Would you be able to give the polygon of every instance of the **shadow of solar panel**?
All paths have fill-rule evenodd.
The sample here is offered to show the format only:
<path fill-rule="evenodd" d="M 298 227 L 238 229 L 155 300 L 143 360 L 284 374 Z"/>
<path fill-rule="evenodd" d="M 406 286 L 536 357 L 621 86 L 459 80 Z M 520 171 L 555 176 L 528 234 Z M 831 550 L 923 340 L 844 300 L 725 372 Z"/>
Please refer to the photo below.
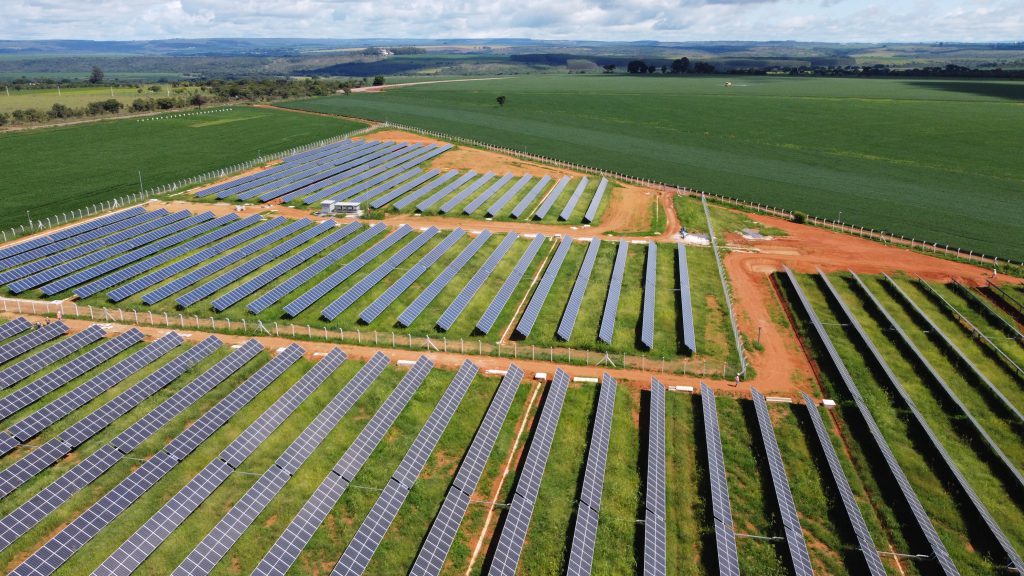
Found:
<path fill-rule="evenodd" d="M 568 176 L 563 176 L 556 184 L 552 190 L 542 202 L 532 217 L 538 220 L 545 218 L 550 210 L 561 196 L 567 185 L 570 180 Z"/>
<path fill-rule="evenodd" d="M 475 329 L 484 334 L 488 333 L 507 303 L 544 242 L 546 238 L 541 234 L 537 234 L 518 261 L 515 267 L 506 279 L 477 324 Z"/>
<path fill-rule="evenodd" d="M 641 343 L 649 349 L 653 349 L 654 341 L 654 325 L 656 294 L 657 245 L 653 242 L 649 242 L 645 267 L 645 280 L 643 296 L 643 306 L 641 322 Z"/>
<path fill-rule="evenodd" d="M 255 314 L 261 312 L 298 288 L 328 268 L 371 239 L 387 230 L 387 226 L 382 223 L 378 223 L 363 231 L 358 235 L 330 253 L 311 264 L 251 302 L 247 307 L 248 311 Z"/>
<path fill-rule="evenodd" d="M 482 204 L 488 200 L 511 180 L 515 176 L 510 172 L 504 175 L 497 181 L 469 202 L 462 212 L 467 215 L 473 214 Z"/>
<path fill-rule="evenodd" d="M 583 218 L 583 223 L 592 223 L 595 219 L 608 183 L 606 179 L 602 178 L 588 207 Z"/>
<path fill-rule="evenodd" d="M 524 337 L 529 336 L 556 278 L 573 241 L 571 236 L 563 236 L 542 277 L 515 329 L 518 334 Z"/>
<path fill-rule="evenodd" d="M 574 330 L 575 324 L 593 269 L 601 243 L 600 239 L 594 237 L 589 245 L 558 327 L 556 331 L 557 336 L 564 341 L 568 341 L 571 337 Z"/>
<path fill-rule="evenodd" d="M 511 200 L 533 177 L 528 174 L 522 176 L 519 180 L 495 201 L 487 210 L 486 214 L 490 217 L 496 216 Z"/>
<path fill-rule="evenodd" d="M 309 289 L 284 307 L 284 312 L 293 318 L 338 286 L 384 252 L 396 244 L 403 238 L 413 231 L 409 225 L 403 225 L 379 242 L 368 249 L 341 268 Z"/>
<path fill-rule="evenodd" d="M 616 257 L 614 263 L 602 316 L 598 337 L 603 342 L 611 345 L 614 335 L 618 306 L 620 298 L 626 260 L 628 253 L 628 243 L 621 240 L 618 244 Z"/>
<path fill-rule="evenodd" d="M 407 290 L 455 244 L 466 234 L 460 227 L 450 233 L 397 281 L 360 313 L 360 320 L 368 324 L 374 320 L 381 314 L 399 297 Z"/>
<path fill-rule="evenodd" d="M 404 246 L 379 266 L 368 274 L 322 310 L 321 317 L 328 320 L 333 320 L 350 307 L 374 287 L 381 282 L 393 271 L 427 243 L 438 233 L 438 228 L 430 227 Z"/>
<path fill-rule="evenodd" d="M 583 176 L 558 217 L 559 221 L 566 221 L 570 218 L 584 191 L 589 182 L 589 178 Z"/>
<path fill-rule="evenodd" d="M 515 205 L 510 214 L 513 218 L 518 219 L 540 194 L 546 186 L 552 179 L 546 175 L 541 178 L 519 202 Z"/>
<path fill-rule="evenodd" d="M 378 351 L 315 418 L 291 444 L 282 455 L 230 509 L 227 513 L 190 553 L 174 572 L 174 576 L 208 574 L 283 487 L 297 470 L 337 425 L 358 399 L 376 379 L 388 364 L 388 357 Z"/>
<path fill-rule="evenodd" d="M 917 526 L 927 542 L 942 572 L 948 575 L 958 574 L 958 571 L 908 480 L 902 468 L 899 464 L 866 405 L 853 379 L 811 305 L 792 271 L 787 266 L 784 270 L 797 296 L 798 300 L 818 339 L 822 344 L 848 392 L 853 399 L 858 412 L 865 423 L 872 439 L 882 456 L 916 522 Z"/>
<path fill-rule="evenodd" d="M 645 484 L 644 545 L 642 571 L 644 576 L 663 576 L 667 573 L 666 556 L 666 468 L 665 455 L 666 451 L 665 430 L 665 389 L 661 382 L 652 377 L 650 390 L 648 456 Z"/>
<path fill-rule="evenodd" d="M 218 232 L 211 234 L 210 242 L 233 232 L 240 232 L 225 239 L 212 246 L 190 255 L 179 261 L 172 261 L 179 256 L 184 256 L 187 252 L 182 253 L 168 260 L 156 262 L 148 270 L 165 263 L 172 262 L 169 266 L 152 272 L 115 289 L 108 293 L 108 298 L 112 301 L 117 302 L 129 297 L 145 289 L 210 259 L 220 253 L 249 240 L 273 228 L 276 224 L 269 222 L 262 222 L 262 218 L 256 214 L 239 222 L 230 224 L 226 229 L 230 229 L 225 235 Z M 178 249 L 171 249 L 168 253 L 174 253 Z"/>

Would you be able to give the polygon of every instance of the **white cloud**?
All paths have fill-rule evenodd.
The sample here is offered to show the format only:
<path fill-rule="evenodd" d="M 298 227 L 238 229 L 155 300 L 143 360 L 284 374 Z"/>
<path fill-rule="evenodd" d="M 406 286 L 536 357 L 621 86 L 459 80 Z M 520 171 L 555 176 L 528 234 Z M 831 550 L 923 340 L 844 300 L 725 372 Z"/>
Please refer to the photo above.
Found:
<path fill-rule="evenodd" d="M 388 37 L 445 38 L 527 37 L 540 39 L 655 40 L 675 41 L 706 40 L 926 41 L 937 40 L 972 41 L 1019 40 L 1024 27 L 1024 9 L 1018 0 L 832 0 L 493 0 L 487 2 L 456 0 L 160 0 L 7 0 L 0 26 L 0 39 L 68 38 L 106 40 L 136 40 L 160 38 L 263 37 L 351 38 Z"/>

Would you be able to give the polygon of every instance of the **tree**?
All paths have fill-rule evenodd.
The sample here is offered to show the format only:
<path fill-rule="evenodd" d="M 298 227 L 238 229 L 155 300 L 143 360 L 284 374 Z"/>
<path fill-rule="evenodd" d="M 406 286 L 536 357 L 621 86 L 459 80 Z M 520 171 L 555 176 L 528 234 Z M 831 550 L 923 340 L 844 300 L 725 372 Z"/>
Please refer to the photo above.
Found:
<path fill-rule="evenodd" d="M 503 107 L 506 101 L 506 97 L 503 95 L 501 95 L 496 98 L 496 100 L 500 107 Z"/>
<path fill-rule="evenodd" d="M 200 92 L 196 92 L 190 99 L 190 104 L 197 107 L 201 108 L 202 105 L 208 102 L 208 98 Z"/>
<path fill-rule="evenodd" d="M 3 126 L 10 123 L 10 116 L 8 113 L 4 112 L 0 112 L 0 126 Z"/>
<path fill-rule="evenodd" d="M 616 66 L 615 64 L 607 64 L 603 66 L 604 72 L 610 74 L 615 72 Z"/>
<path fill-rule="evenodd" d="M 641 73 L 647 73 L 647 64 L 642 60 L 633 60 L 628 63 L 627 68 L 627 72 L 632 74 Z"/>
<path fill-rule="evenodd" d="M 49 114 L 53 118 L 61 119 L 68 118 L 72 116 L 72 110 L 65 105 L 58 103 L 54 103 Z"/>
<path fill-rule="evenodd" d="M 690 64 L 688 57 L 682 57 L 677 59 L 676 59 L 671 62 L 671 72 L 674 74 L 685 74 L 689 70 Z"/>
<path fill-rule="evenodd" d="M 713 74 L 715 71 L 715 66 L 712 64 L 704 62 L 697 62 L 694 66 L 694 72 L 700 74 Z"/>
<path fill-rule="evenodd" d="M 345 85 L 342 85 L 341 89 L 345 95 L 350 95 L 352 92 L 352 88 L 347 84 L 343 84 Z"/>
<path fill-rule="evenodd" d="M 102 69 L 98 66 L 93 66 L 89 79 L 90 84 L 98 84 L 102 82 L 104 78 L 104 73 Z"/>
<path fill-rule="evenodd" d="M 372 85 L 375 86 L 383 86 L 385 83 L 385 79 L 383 76 L 379 75 L 374 77 Z"/>
<path fill-rule="evenodd" d="M 666 65 L 662 65 L 660 68 L 662 74 L 666 74 L 668 70 L 668 68 Z"/>

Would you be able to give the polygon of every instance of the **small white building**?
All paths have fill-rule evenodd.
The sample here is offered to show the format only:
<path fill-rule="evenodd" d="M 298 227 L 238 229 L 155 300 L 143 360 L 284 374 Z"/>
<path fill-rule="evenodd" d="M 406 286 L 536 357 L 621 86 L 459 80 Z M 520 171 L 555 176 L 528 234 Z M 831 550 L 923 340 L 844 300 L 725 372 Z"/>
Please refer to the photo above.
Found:
<path fill-rule="evenodd" d="M 320 214 L 347 217 L 357 217 L 362 216 L 363 212 L 360 203 L 329 200 L 323 200 L 321 204 Z"/>

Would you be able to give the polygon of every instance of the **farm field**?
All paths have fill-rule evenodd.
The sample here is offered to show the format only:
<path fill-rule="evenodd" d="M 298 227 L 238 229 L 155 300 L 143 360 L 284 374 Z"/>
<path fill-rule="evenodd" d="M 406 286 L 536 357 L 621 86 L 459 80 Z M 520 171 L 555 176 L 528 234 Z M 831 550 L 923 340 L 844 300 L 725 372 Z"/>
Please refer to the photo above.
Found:
<path fill-rule="evenodd" d="M 0 154 L 6 161 L 5 176 L 0 184 L 5 210 L 0 217 L 0 230 L 27 223 L 27 211 L 35 219 L 63 213 L 139 191 L 139 171 L 146 189 L 206 172 L 351 131 L 362 127 L 360 123 L 265 109 L 235 107 L 232 111 L 138 122 L 133 119 L 115 120 L 60 127 L 0 133 Z"/>
<path fill-rule="evenodd" d="M 288 103 L 287 107 L 403 123 L 566 160 L 781 207 L 852 224 L 1014 259 L 1024 258 L 1024 222 L 1019 216 L 1017 191 L 1024 177 L 1015 156 L 1012 114 L 1024 96 L 1017 85 L 1009 82 L 735 77 L 727 88 L 721 78 L 646 78 L 574 75 L 513 78 L 497 81 L 424 85 L 368 94 L 331 97 Z M 505 94 L 508 104 L 499 108 L 494 98 Z"/>
<path fill-rule="evenodd" d="M 84 107 L 89 103 L 113 98 L 128 106 L 137 98 L 163 97 L 167 95 L 167 85 L 154 84 L 162 90 L 157 92 L 149 91 L 150 84 L 142 87 L 142 94 L 136 88 L 131 86 L 119 87 L 89 87 L 61 88 L 58 94 L 58 89 L 35 89 L 11 90 L 9 97 L 6 92 L 0 95 L 0 112 L 11 112 L 17 109 L 25 109 L 34 108 L 45 112 L 51 109 L 54 103 L 58 103 L 74 108 Z"/>

